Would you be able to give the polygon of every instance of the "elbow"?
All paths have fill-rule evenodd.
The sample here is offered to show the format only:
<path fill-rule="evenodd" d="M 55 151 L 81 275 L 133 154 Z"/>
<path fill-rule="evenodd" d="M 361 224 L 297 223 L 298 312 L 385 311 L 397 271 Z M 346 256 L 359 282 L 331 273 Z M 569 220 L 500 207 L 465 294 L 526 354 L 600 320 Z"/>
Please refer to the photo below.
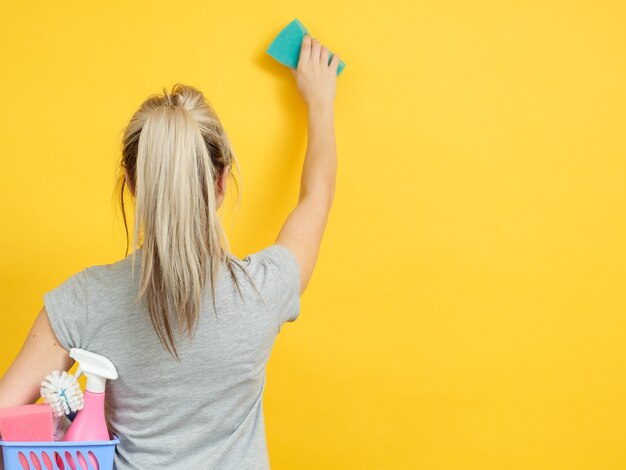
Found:
<path fill-rule="evenodd" d="M 302 203 L 304 201 L 309 201 L 318 207 L 323 207 L 329 213 L 333 203 L 334 197 L 334 189 L 329 190 L 318 190 L 305 193 L 300 197 L 299 203 Z"/>

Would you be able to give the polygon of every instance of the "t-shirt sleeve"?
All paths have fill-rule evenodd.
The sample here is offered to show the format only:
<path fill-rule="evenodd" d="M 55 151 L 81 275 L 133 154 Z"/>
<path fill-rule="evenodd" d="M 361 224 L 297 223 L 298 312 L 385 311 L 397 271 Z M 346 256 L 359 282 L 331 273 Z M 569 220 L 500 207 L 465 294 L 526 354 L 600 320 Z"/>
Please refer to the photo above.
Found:
<path fill-rule="evenodd" d="M 45 293 L 43 299 L 49 320 L 56 337 L 62 346 L 68 351 L 72 348 L 85 348 L 85 338 L 87 318 L 87 268 L 71 276 L 55 288 Z"/>
<path fill-rule="evenodd" d="M 271 300 L 274 313 L 276 315 L 279 329 L 287 321 L 292 322 L 296 320 L 300 311 L 300 288 L 301 276 L 299 264 L 295 256 L 291 250 L 284 245 L 274 244 L 256 253 L 258 260 L 263 266 L 263 271 L 268 272 L 267 281 L 269 291 L 268 296 Z"/>

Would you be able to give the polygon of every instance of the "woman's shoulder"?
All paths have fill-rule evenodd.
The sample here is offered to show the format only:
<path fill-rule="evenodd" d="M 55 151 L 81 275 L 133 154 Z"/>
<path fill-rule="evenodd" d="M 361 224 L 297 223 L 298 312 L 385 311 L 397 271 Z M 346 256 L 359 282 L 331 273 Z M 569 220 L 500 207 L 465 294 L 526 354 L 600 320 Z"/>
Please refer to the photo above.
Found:
<path fill-rule="evenodd" d="M 267 262 L 267 261 L 280 264 L 284 262 L 292 262 L 296 260 L 295 256 L 290 249 L 283 245 L 276 243 L 268 246 L 253 253 L 248 254 L 242 261 L 249 263 L 252 262 Z"/>
<path fill-rule="evenodd" d="M 266 273 L 271 276 L 272 272 L 278 271 L 291 276 L 299 273 L 296 257 L 286 246 L 277 243 L 273 243 L 258 250 L 239 257 L 232 253 L 226 255 L 236 263 L 243 266 L 249 274 L 255 274 L 262 277 Z M 141 269 L 141 248 L 117 261 L 91 265 L 82 270 L 80 274 L 91 282 L 95 282 L 100 284 L 115 283 L 132 275 L 133 269 L 133 261 L 135 264 L 134 269 L 135 277 L 139 276 Z"/>
<path fill-rule="evenodd" d="M 82 271 L 84 276 L 90 280 L 104 282 L 120 280 L 120 278 L 132 272 L 133 255 L 132 253 L 121 259 L 108 263 L 94 264 L 87 267 Z M 136 253 L 135 264 L 135 272 L 140 273 L 141 257 L 140 253 Z"/>

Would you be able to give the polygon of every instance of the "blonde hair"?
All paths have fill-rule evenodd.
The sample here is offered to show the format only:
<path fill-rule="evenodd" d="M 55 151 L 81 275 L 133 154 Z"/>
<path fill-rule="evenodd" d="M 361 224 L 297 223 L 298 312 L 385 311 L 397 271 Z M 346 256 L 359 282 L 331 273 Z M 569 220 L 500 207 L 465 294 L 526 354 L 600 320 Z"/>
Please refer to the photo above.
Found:
<path fill-rule="evenodd" d="M 148 97 L 134 114 L 124 131 L 117 187 L 121 187 L 119 194 L 127 241 L 126 256 L 128 255 L 128 228 L 124 203 L 125 172 L 133 189 L 136 208 L 133 238 L 133 249 L 141 243 L 141 275 L 139 292 L 135 302 L 145 298 L 152 323 L 163 346 L 179 361 L 169 311 L 174 310 L 179 331 L 183 323 L 190 340 L 197 327 L 207 272 L 210 278 L 213 306 L 216 316 L 215 287 L 220 265 L 225 264 L 243 299 L 234 269 L 235 265 L 245 273 L 258 294 L 257 288 L 245 269 L 230 253 L 229 244 L 217 214 L 217 182 L 228 166 L 232 177 L 232 162 L 239 168 L 231 143 L 217 115 L 201 92 L 193 87 L 176 83 L 170 93 L 163 87 L 163 95 L 155 94 Z M 135 269 L 135 250 L 131 260 L 133 280 Z"/>

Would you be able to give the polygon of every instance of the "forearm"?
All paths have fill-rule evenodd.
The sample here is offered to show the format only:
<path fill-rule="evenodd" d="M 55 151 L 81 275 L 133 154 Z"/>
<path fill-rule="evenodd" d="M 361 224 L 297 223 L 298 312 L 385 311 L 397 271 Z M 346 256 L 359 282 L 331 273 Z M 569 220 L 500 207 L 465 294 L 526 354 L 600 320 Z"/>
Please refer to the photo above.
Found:
<path fill-rule="evenodd" d="M 299 200 L 300 202 L 306 197 L 318 197 L 328 204 L 329 210 L 334 197 L 337 167 L 337 161 L 334 122 L 334 112 L 333 105 L 308 109 L 308 141 L 305 159 L 303 164 Z"/>

